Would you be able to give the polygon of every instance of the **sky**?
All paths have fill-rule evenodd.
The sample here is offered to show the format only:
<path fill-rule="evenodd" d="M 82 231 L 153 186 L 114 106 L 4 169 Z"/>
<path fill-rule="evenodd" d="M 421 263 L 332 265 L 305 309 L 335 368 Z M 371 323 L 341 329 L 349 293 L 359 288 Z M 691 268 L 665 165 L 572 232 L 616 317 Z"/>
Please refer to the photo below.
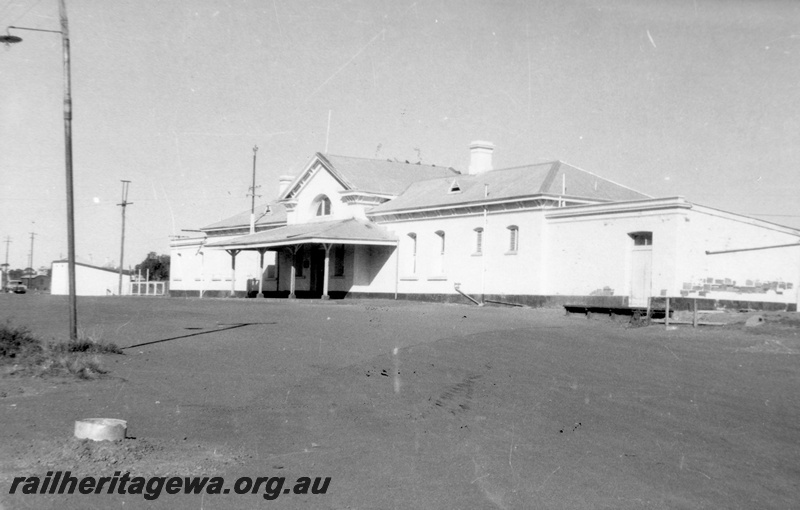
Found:
<path fill-rule="evenodd" d="M 792 0 L 363 0 L 66 0 L 70 37 L 76 250 L 78 260 L 104 265 L 120 263 L 122 179 L 131 181 L 126 211 L 125 268 L 141 262 L 149 252 L 168 253 L 170 239 L 249 209 L 254 147 L 258 203 L 276 198 L 279 175 L 296 175 L 316 152 L 359 157 L 405 160 L 467 169 L 470 141 L 485 140 L 495 143 L 495 169 L 558 159 L 656 197 L 681 196 L 701 204 L 800 229 L 800 3 Z M 67 256 L 62 42 L 59 34 L 10 29 L 24 42 L 0 48 L 0 240 L 12 268 L 28 268 L 33 237 L 33 268 Z M 0 0 L 0 24 L 59 31 L 58 0 Z"/>

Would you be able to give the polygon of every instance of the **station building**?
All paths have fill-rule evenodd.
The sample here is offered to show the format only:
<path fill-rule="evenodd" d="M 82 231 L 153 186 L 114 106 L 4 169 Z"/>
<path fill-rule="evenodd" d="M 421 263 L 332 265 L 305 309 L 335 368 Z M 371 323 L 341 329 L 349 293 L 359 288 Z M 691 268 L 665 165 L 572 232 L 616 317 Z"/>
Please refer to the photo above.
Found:
<path fill-rule="evenodd" d="M 800 230 L 693 203 L 680 196 L 655 198 L 559 160 L 496 170 L 492 165 L 493 144 L 475 141 L 470 147 L 470 165 L 465 173 L 448 167 L 316 153 L 295 177 L 281 177 L 281 193 L 275 201 L 199 229 L 198 235 L 172 241 L 170 294 L 182 296 L 254 296 L 328 299 L 368 297 L 467 302 L 471 300 L 542 306 L 571 303 L 621 307 L 646 307 L 651 297 L 701 300 L 707 306 L 747 307 L 796 310 L 800 285 Z"/>

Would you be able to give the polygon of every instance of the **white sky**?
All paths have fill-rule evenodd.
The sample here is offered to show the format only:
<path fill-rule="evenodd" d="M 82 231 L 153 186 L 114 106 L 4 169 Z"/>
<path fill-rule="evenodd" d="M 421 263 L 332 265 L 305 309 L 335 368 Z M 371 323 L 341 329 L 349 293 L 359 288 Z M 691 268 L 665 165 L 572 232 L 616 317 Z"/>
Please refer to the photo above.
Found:
<path fill-rule="evenodd" d="M 99 264 L 119 260 L 121 179 L 131 180 L 126 226 L 125 266 L 139 263 L 149 251 L 168 253 L 169 236 L 200 227 L 248 209 L 253 147 L 258 144 L 257 179 L 264 200 L 275 197 L 278 175 L 296 173 L 316 151 L 324 151 L 329 110 L 331 115 L 329 153 L 352 156 L 394 158 L 466 169 L 471 140 L 495 142 L 495 168 L 559 159 L 655 196 L 682 195 L 698 203 L 800 228 L 800 3 L 788 0 L 543 0 L 471 1 L 219 0 L 67 0 L 71 39 L 77 257 Z M 66 255 L 61 38 L 56 34 L 13 31 L 25 40 L 0 52 L 0 242 L 10 235 L 9 263 L 14 268 L 27 266 L 31 232 L 35 232 L 34 267 Z M 57 0 L 0 0 L 0 28 L 9 25 L 58 30 Z"/>

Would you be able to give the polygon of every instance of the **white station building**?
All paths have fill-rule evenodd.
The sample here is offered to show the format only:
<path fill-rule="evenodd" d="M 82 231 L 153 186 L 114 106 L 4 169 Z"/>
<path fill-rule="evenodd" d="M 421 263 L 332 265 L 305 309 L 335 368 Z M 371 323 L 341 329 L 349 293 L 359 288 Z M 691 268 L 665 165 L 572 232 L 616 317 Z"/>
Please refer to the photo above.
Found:
<path fill-rule="evenodd" d="M 467 173 L 440 166 L 315 154 L 296 177 L 282 177 L 279 199 L 259 207 L 251 221 L 250 210 L 200 229 L 200 235 L 174 240 L 171 247 L 171 296 L 255 296 L 295 298 L 391 298 L 465 302 L 469 299 L 540 306 L 579 304 L 614 307 L 647 307 L 650 296 L 700 300 L 704 305 L 796 310 L 800 285 L 800 230 L 692 203 L 681 197 L 655 198 L 560 161 L 494 170 L 491 143 L 474 141 Z"/>

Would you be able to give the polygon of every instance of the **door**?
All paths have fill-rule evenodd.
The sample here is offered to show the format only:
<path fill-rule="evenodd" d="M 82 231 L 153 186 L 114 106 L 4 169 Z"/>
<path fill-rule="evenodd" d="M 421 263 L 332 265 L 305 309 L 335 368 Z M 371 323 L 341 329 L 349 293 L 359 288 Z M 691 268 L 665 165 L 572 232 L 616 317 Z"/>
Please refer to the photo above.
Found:
<path fill-rule="evenodd" d="M 651 293 L 652 263 L 652 233 L 648 232 L 637 232 L 629 234 L 633 241 L 631 253 L 631 281 L 629 302 L 629 306 L 634 307 L 646 307 Z"/>
<path fill-rule="evenodd" d="M 323 293 L 324 277 L 325 249 L 312 249 L 310 255 L 310 291 L 311 297 L 321 297 Z"/>

